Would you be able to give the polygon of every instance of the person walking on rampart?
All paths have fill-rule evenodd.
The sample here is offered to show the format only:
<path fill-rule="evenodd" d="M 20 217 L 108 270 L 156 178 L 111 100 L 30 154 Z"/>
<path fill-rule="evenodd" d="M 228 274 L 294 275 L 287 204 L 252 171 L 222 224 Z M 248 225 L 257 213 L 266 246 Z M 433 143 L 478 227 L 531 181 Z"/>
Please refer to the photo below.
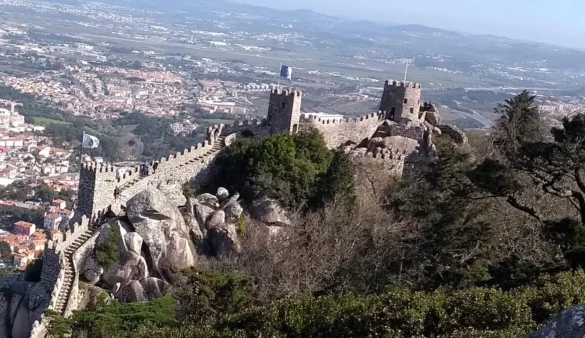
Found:
<path fill-rule="evenodd" d="M 158 161 L 155 161 L 153 165 L 153 174 L 155 174 L 158 167 L 158 163 L 159 165 Z"/>

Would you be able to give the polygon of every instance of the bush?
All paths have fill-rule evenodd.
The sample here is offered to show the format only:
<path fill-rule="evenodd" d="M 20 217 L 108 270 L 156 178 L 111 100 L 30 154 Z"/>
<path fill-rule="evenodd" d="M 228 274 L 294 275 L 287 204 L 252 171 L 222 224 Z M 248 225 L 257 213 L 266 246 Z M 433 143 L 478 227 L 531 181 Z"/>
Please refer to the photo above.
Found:
<path fill-rule="evenodd" d="M 141 326 L 148 325 L 159 326 L 171 326 L 176 323 L 174 318 L 176 311 L 176 301 L 170 297 L 164 297 L 147 303 L 139 304 L 134 303 L 122 304 L 115 302 L 94 312 L 84 311 L 77 311 L 69 318 L 63 318 L 53 311 L 46 314 L 51 318 L 49 326 L 49 332 L 52 337 L 110 337 L 131 336 L 134 330 Z"/>
<path fill-rule="evenodd" d="M 111 264 L 119 261 L 119 255 L 118 240 L 120 236 L 120 231 L 115 227 L 111 227 L 109 235 L 107 241 L 101 245 L 96 248 L 97 258 L 98 263 L 105 268 Z"/>
<path fill-rule="evenodd" d="M 236 229 L 237 234 L 241 237 L 245 237 L 247 233 L 247 221 L 245 216 L 244 215 L 240 215 L 237 220 Z"/>
<path fill-rule="evenodd" d="M 175 284 L 174 296 L 180 303 L 180 318 L 192 321 L 201 321 L 207 318 L 213 318 L 241 311 L 253 305 L 254 301 L 252 283 L 250 279 L 245 275 L 238 273 L 230 273 L 224 274 L 211 270 L 207 270 L 192 268 L 181 270 L 177 279 L 181 281 Z"/>
<path fill-rule="evenodd" d="M 217 160 L 218 167 L 216 179 L 218 185 L 225 186 L 229 189 L 241 192 L 246 201 L 261 196 L 277 199 L 287 207 L 301 207 L 315 201 L 330 200 L 339 192 L 346 192 L 348 186 L 353 186 L 352 175 L 347 175 L 348 166 L 339 165 L 343 160 L 341 156 L 334 156 L 334 152 L 328 150 L 322 137 L 319 133 L 302 133 L 290 136 L 286 134 L 275 135 L 259 140 L 240 139 L 233 143 Z M 341 173 L 335 172 L 339 168 L 345 170 Z"/>
<path fill-rule="evenodd" d="M 165 298 L 142 305 L 132 304 L 107 306 L 96 313 L 76 312 L 66 326 L 75 330 L 74 338 L 78 332 L 86 332 L 88 337 L 188 337 L 192 338 L 215 337 L 383 337 L 403 338 L 410 337 L 439 337 L 462 338 L 466 337 L 520 338 L 544 324 L 560 311 L 585 302 L 585 273 L 581 271 L 542 278 L 534 285 L 509 291 L 487 288 L 473 288 L 457 291 L 439 290 L 432 292 L 415 291 L 405 288 L 391 288 L 379 295 L 361 295 L 351 294 L 316 297 L 304 295 L 286 299 L 264 306 L 254 306 L 251 283 L 242 275 L 224 275 L 211 271 L 189 269 L 184 272 L 193 293 L 185 297 L 179 297 L 182 317 L 190 310 L 181 326 L 169 317 L 175 303 Z"/>

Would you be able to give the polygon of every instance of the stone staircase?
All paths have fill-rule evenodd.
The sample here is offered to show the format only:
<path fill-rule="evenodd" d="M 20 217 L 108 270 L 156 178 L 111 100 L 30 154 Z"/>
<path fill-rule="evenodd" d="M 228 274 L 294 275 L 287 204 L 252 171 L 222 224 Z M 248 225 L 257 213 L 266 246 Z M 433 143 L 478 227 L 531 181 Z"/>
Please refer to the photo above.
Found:
<path fill-rule="evenodd" d="M 200 161 L 204 159 L 210 155 L 215 154 L 221 150 L 225 146 L 224 142 L 225 138 L 225 136 L 219 136 L 211 149 L 203 155 L 189 161 L 181 164 L 178 166 L 179 168 L 196 162 Z"/>
<path fill-rule="evenodd" d="M 224 139 L 225 141 L 225 136 L 219 136 L 211 148 L 205 153 L 187 162 L 182 163 L 178 165 L 174 168 L 161 168 L 158 170 L 172 170 L 176 168 L 180 168 L 202 160 L 211 155 L 217 153 L 224 148 L 225 144 Z M 140 176 L 126 183 L 120 187 L 120 193 L 122 193 L 126 190 L 130 188 L 144 179 L 151 176 Z"/>
<path fill-rule="evenodd" d="M 63 268 L 64 270 L 64 280 L 58 295 L 57 302 L 55 305 L 53 310 L 64 316 L 68 302 L 70 298 L 75 276 L 75 270 L 73 264 L 73 255 L 77 249 L 87 241 L 94 233 L 94 228 L 92 227 L 80 236 L 70 245 L 65 249 L 65 260 Z"/>

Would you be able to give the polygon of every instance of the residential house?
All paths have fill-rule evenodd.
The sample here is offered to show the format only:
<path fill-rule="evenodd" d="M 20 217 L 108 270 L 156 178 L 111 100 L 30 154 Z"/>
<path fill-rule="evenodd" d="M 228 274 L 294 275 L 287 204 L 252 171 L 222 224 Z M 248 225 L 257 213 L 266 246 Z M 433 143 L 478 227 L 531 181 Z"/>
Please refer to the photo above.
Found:
<path fill-rule="evenodd" d="M 36 227 L 35 224 L 27 222 L 21 221 L 14 223 L 14 232 L 17 234 L 25 235 L 26 236 L 30 236 L 36 231 Z"/>
<path fill-rule="evenodd" d="M 60 199 L 56 199 L 51 202 L 51 206 L 57 207 L 58 209 L 62 210 L 66 208 L 66 201 Z"/>
<path fill-rule="evenodd" d="M 28 264 L 29 260 L 28 254 L 21 253 L 17 253 L 13 255 L 13 263 L 17 268 L 24 267 Z"/>
<path fill-rule="evenodd" d="M 63 219 L 61 215 L 57 213 L 48 213 L 44 218 L 44 228 L 48 230 L 54 230 L 58 229 L 60 224 L 62 220 Z"/>
<path fill-rule="evenodd" d="M 49 239 L 55 243 L 61 242 L 64 240 L 62 231 L 57 230 L 51 230 L 49 233 Z"/>

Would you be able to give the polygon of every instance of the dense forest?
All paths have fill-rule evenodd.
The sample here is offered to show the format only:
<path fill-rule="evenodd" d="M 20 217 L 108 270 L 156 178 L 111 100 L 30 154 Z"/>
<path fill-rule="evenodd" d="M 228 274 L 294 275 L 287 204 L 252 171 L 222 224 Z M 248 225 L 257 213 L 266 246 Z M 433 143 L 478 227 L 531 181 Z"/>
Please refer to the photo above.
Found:
<path fill-rule="evenodd" d="M 585 273 L 581 270 L 585 262 L 585 114 L 565 118 L 560 129 L 545 126 L 532 96 L 525 92 L 496 106 L 494 124 L 489 132 L 470 135 L 469 145 L 458 145 L 446 135 L 433 137 L 439 155 L 435 161 L 410 173 L 397 182 L 373 169 L 353 165 L 343 153 L 328 151 L 318 134 L 272 136 L 260 141 L 238 140 L 218 161 L 217 182 L 242 193 L 245 200 L 258 196 L 276 197 L 295 214 L 284 241 L 272 243 L 261 240 L 248 231 L 242 231 L 243 253 L 202 262 L 200 267 L 174 272 L 171 292 L 164 298 L 142 304 L 105 303 L 101 297 L 93 307 L 64 320 L 52 313 L 51 332 L 54 337 L 393 337 L 521 337 L 538 328 L 562 310 L 585 302 Z M 253 219 L 246 226 L 253 227 Z"/>

